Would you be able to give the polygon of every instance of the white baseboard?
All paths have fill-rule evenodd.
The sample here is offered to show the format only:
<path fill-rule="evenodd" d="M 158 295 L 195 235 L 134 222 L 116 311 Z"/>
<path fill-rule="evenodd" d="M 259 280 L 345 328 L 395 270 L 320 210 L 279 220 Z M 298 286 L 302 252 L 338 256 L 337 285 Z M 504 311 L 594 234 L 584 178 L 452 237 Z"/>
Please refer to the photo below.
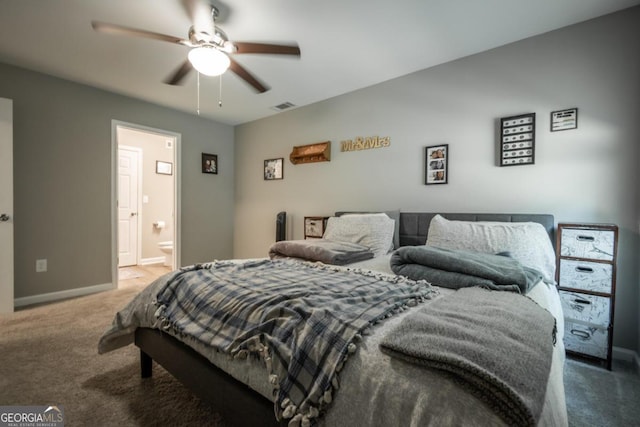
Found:
<path fill-rule="evenodd" d="M 153 258 L 145 258 L 140 260 L 140 265 L 148 265 L 153 264 L 164 263 L 165 259 L 165 257 L 155 257 Z"/>
<path fill-rule="evenodd" d="M 21 307 L 36 304 L 56 301 L 64 299 L 82 296 L 91 294 L 115 289 L 115 286 L 112 282 L 103 284 L 80 288 L 61 291 L 37 295 L 25 297 L 14 298 L 14 307 Z"/>

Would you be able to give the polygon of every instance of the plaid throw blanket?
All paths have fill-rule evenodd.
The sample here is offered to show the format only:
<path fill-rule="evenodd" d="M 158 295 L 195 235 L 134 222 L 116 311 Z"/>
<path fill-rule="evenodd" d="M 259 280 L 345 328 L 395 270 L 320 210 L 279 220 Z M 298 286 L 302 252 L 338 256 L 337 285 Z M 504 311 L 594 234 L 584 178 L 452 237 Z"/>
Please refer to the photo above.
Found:
<path fill-rule="evenodd" d="M 265 362 L 274 391 L 276 418 L 291 418 L 291 424 L 310 425 L 332 399 L 332 394 L 338 386 L 337 376 L 349 353 L 355 351 L 359 336 L 366 328 L 406 307 L 429 299 L 435 291 L 425 282 L 417 282 L 407 279 L 302 262 L 261 260 L 241 263 L 223 262 L 193 266 L 180 272 L 157 293 L 158 310 L 156 314 L 164 328 L 179 336 L 186 335 L 236 357 L 245 357 L 250 354 L 259 355 Z"/>

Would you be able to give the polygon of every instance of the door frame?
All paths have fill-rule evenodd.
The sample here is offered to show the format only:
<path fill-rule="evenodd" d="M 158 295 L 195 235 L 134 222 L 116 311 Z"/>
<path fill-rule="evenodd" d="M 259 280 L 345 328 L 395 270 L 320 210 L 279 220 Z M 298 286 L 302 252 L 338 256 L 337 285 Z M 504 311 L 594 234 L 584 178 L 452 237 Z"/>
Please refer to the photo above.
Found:
<path fill-rule="evenodd" d="M 124 149 L 124 150 L 136 152 L 138 156 L 137 164 L 138 168 L 137 180 L 136 184 L 138 189 L 137 193 L 136 208 L 137 213 L 135 219 L 137 223 L 136 230 L 136 244 L 135 263 L 137 265 L 141 258 L 141 254 L 142 250 L 141 245 L 142 238 L 141 221 L 142 191 L 143 167 L 142 169 L 143 161 L 143 151 L 141 148 L 118 143 L 117 150 Z M 119 185 L 116 189 L 117 193 L 116 206 L 116 211 L 118 208 L 117 201 L 119 197 Z M 116 172 L 119 177 L 119 172 L 116 168 Z M 119 257 L 119 250 L 117 255 Z M 118 269 L 119 267 L 119 261 L 118 263 Z"/>
<path fill-rule="evenodd" d="M 3 168 L 1 172 L 3 185 L 7 185 L 9 200 L 4 200 L 0 209 L 0 214 L 4 213 L 8 215 L 9 219 L 0 223 L 0 227 L 3 227 L 2 235 L 8 237 L 8 241 L 6 240 L 0 243 L 0 251 L 4 252 L 4 248 L 9 248 L 6 254 L 1 255 L 3 259 L 0 262 L 0 296 L 2 299 L 0 302 L 0 313 L 12 313 L 15 308 L 15 279 L 14 264 L 15 260 L 14 227 L 14 216 L 15 208 L 14 199 L 15 189 L 13 173 L 14 167 L 14 131 L 13 120 L 14 116 L 13 107 L 13 100 L 6 98 L 0 98 L 0 108 L 2 111 L 0 119 L 1 133 L 0 138 L 3 138 L 2 146 L 0 151 L 7 156 L 2 160 Z"/>
<path fill-rule="evenodd" d="M 117 207 L 118 185 L 118 144 L 117 129 L 120 127 L 146 132 L 163 135 L 173 138 L 175 142 L 173 146 L 173 160 L 174 166 L 173 170 L 174 198 L 173 196 L 174 208 L 173 226 L 174 232 L 174 246 L 173 250 L 174 268 L 181 267 L 181 162 L 181 134 L 170 131 L 113 119 L 111 125 L 111 249 L 112 257 L 111 264 L 112 278 L 111 282 L 114 289 L 118 287 L 118 216 Z"/>

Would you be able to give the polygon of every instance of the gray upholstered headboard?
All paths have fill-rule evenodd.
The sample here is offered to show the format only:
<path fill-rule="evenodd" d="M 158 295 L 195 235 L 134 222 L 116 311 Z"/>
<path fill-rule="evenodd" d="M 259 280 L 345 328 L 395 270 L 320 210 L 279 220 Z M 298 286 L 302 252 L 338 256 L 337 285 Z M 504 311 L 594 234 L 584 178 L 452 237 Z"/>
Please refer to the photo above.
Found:
<path fill-rule="evenodd" d="M 430 213 L 426 212 L 400 212 L 400 226 L 399 230 L 400 238 L 400 246 L 413 246 L 425 244 L 431 219 L 438 214 L 450 220 L 475 221 L 523 222 L 534 222 L 539 223 L 544 226 L 548 233 L 554 248 L 556 244 L 555 235 L 555 224 L 553 215 L 549 214 L 513 214 L 491 213 L 446 213 L 434 212 Z M 348 212 L 335 212 L 338 216 Z"/>
<path fill-rule="evenodd" d="M 480 214 L 470 213 L 424 213 L 400 212 L 400 246 L 407 246 L 423 245 L 426 241 L 430 222 L 433 217 L 438 214 L 450 220 L 477 221 L 523 222 L 534 222 L 539 223 L 545 227 L 553 245 L 555 248 L 555 227 L 553 215 L 547 214 L 504 214 L 484 213 Z"/>

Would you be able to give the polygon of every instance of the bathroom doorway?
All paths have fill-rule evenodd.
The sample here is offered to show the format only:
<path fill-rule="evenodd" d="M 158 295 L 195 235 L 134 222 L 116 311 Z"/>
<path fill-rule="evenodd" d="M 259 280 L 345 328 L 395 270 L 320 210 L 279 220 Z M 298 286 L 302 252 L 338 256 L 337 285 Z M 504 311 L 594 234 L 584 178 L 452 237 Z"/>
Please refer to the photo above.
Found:
<path fill-rule="evenodd" d="M 112 216 L 113 220 L 112 247 L 112 279 L 115 288 L 149 283 L 157 277 L 174 269 L 179 265 L 179 205 L 179 151 L 180 135 L 172 132 L 113 120 L 112 127 Z"/>

